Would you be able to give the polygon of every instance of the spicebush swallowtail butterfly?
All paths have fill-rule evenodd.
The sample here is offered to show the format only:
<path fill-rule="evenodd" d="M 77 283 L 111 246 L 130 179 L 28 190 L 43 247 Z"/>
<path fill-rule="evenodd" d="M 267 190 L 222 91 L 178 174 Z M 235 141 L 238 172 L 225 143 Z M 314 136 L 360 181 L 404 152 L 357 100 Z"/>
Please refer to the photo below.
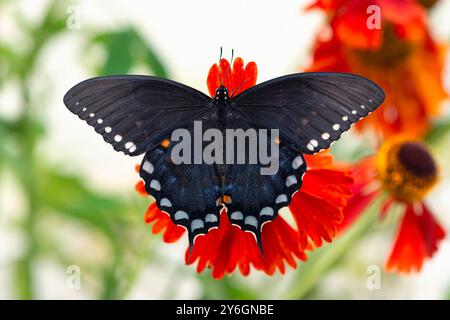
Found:
<path fill-rule="evenodd" d="M 81 82 L 68 91 L 64 98 L 64 102 L 68 109 L 90 125 L 116 150 L 131 156 L 145 154 L 140 167 L 140 176 L 144 180 L 147 193 L 154 197 L 160 210 L 166 212 L 174 223 L 187 228 L 191 249 L 196 235 L 207 233 L 211 228 L 218 227 L 220 211 L 225 207 L 231 223 L 253 233 L 260 247 L 262 226 L 276 217 L 279 209 L 288 205 L 293 195 L 301 186 L 303 176 L 307 169 L 303 154 L 313 154 L 327 148 L 355 123 L 376 109 L 384 100 L 384 91 L 368 79 L 356 75 L 339 73 L 298 73 L 281 77 L 256 85 L 233 97 L 223 85 L 217 89 L 215 97 L 211 98 L 200 91 L 174 81 L 157 77 L 135 75 L 98 77 Z M 279 129 L 279 169 L 275 175 L 260 175 L 261 164 L 175 164 L 171 156 L 175 143 L 161 143 L 169 140 L 174 129 L 183 128 L 193 133 L 195 121 L 200 121 L 204 130 L 213 128 L 223 132 L 227 129 Z"/>

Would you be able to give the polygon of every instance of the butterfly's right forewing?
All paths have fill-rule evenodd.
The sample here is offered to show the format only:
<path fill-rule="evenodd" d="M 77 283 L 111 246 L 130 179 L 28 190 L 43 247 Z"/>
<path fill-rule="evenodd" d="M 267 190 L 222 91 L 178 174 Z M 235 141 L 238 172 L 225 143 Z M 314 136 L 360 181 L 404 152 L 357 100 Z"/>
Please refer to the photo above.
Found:
<path fill-rule="evenodd" d="M 255 128 L 279 128 L 282 141 L 290 145 L 302 153 L 313 154 L 330 147 L 331 143 L 339 139 L 342 133 L 350 129 L 352 125 L 378 108 L 384 100 L 385 96 L 383 91 L 378 85 L 367 79 L 357 75 L 340 73 L 297 73 L 264 82 L 245 91 L 233 99 L 234 115 L 244 119 Z"/>

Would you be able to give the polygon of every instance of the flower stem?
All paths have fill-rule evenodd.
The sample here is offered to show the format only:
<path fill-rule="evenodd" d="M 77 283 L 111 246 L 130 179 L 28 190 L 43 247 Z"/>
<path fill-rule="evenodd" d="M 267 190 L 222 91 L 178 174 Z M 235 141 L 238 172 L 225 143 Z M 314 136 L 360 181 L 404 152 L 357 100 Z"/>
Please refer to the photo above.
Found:
<path fill-rule="evenodd" d="M 373 202 L 367 210 L 358 220 L 355 225 L 351 227 L 341 236 L 331 244 L 323 248 L 318 249 L 310 254 L 308 261 L 298 272 L 298 276 L 294 281 L 292 288 L 286 293 L 284 298 L 289 299 L 301 299 L 306 298 L 309 293 L 313 290 L 323 277 L 349 250 L 356 240 L 371 229 L 377 220 L 381 205 L 384 201 L 385 196 L 380 196 Z"/>

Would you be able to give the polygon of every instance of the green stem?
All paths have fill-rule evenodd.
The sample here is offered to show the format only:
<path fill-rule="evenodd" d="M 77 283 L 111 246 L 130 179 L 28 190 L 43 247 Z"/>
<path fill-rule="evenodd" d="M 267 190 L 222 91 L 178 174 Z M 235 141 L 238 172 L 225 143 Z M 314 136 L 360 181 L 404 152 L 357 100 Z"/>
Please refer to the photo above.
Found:
<path fill-rule="evenodd" d="M 22 79 L 21 84 L 23 101 L 21 121 L 23 128 L 19 139 L 21 140 L 21 154 L 26 172 L 20 172 L 21 183 L 28 202 L 28 210 L 24 227 L 27 240 L 27 247 L 23 258 L 18 262 L 17 275 L 18 285 L 16 289 L 17 296 L 21 299 L 33 299 L 34 295 L 33 266 L 33 261 L 36 253 L 37 245 L 37 237 L 35 227 L 37 214 L 39 206 L 39 201 L 37 193 L 37 187 L 35 153 L 35 149 L 36 145 L 34 137 L 31 106 L 30 103 L 29 92 L 26 79 Z"/>
<path fill-rule="evenodd" d="M 377 220 L 380 207 L 386 197 L 380 195 L 371 205 L 367 211 L 359 219 L 356 224 L 346 231 L 341 237 L 337 239 L 331 244 L 325 248 L 321 248 L 310 254 L 309 261 L 299 270 L 298 275 L 292 288 L 286 293 L 284 298 L 289 299 L 300 299 L 304 298 L 315 288 L 317 284 L 323 277 L 349 250 L 360 237 L 371 229 Z"/>
<path fill-rule="evenodd" d="M 51 30 L 47 32 L 55 13 L 56 1 L 52 1 L 48 6 L 46 14 L 40 24 L 35 28 L 29 31 L 33 42 L 28 51 L 26 51 L 21 59 L 21 64 L 18 70 L 19 83 L 22 98 L 21 113 L 18 122 L 19 128 L 19 134 L 17 138 L 19 143 L 20 149 L 21 162 L 23 162 L 22 170 L 18 173 L 19 178 L 27 200 L 28 208 L 24 224 L 24 229 L 27 239 L 27 247 L 23 257 L 17 263 L 16 273 L 17 287 L 15 288 L 16 294 L 20 299 L 33 299 L 35 296 L 33 270 L 33 264 L 38 248 L 38 239 L 36 228 L 37 215 L 41 206 L 38 193 L 38 181 L 37 172 L 38 165 L 35 153 L 36 147 L 38 142 L 35 136 L 36 132 L 36 124 L 40 119 L 39 114 L 33 106 L 33 102 L 30 94 L 29 81 L 29 77 L 33 72 L 36 61 L 44 45 L 49 38 L 54 36 L 55 30 Z"/>

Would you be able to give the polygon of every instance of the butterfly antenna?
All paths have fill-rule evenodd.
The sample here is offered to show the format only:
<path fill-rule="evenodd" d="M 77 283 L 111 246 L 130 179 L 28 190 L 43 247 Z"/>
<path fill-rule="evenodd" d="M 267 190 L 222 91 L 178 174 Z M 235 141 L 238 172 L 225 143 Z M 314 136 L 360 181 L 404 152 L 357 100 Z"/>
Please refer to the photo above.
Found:
<path fill-rule="evenodd" d="M 232 49 L 231 58 L 231 60 L 224 74 L 223 79 L 224 81 L 228 73 L 231 69 L 232 63 L 233 63 L 234 55 L 234 49 Z"/>
<path fill-rule="evenodd" d="M 236 92 L 238 92 L 243 85 L 248 81 L 248 79 L 244 79 L 234 91 L 232 92 L 231 97 L 233 97 L 234 96 Z"/>
<path fill-rule="evenodd" d="M 223 78 L 220 73 L 220 67 L 222 58 L 223 50 L 221 45 L 220 49 L 220 53 L 218 65 L 219 69 L 219 80 L 221 85 L 223 85 Z"/>

